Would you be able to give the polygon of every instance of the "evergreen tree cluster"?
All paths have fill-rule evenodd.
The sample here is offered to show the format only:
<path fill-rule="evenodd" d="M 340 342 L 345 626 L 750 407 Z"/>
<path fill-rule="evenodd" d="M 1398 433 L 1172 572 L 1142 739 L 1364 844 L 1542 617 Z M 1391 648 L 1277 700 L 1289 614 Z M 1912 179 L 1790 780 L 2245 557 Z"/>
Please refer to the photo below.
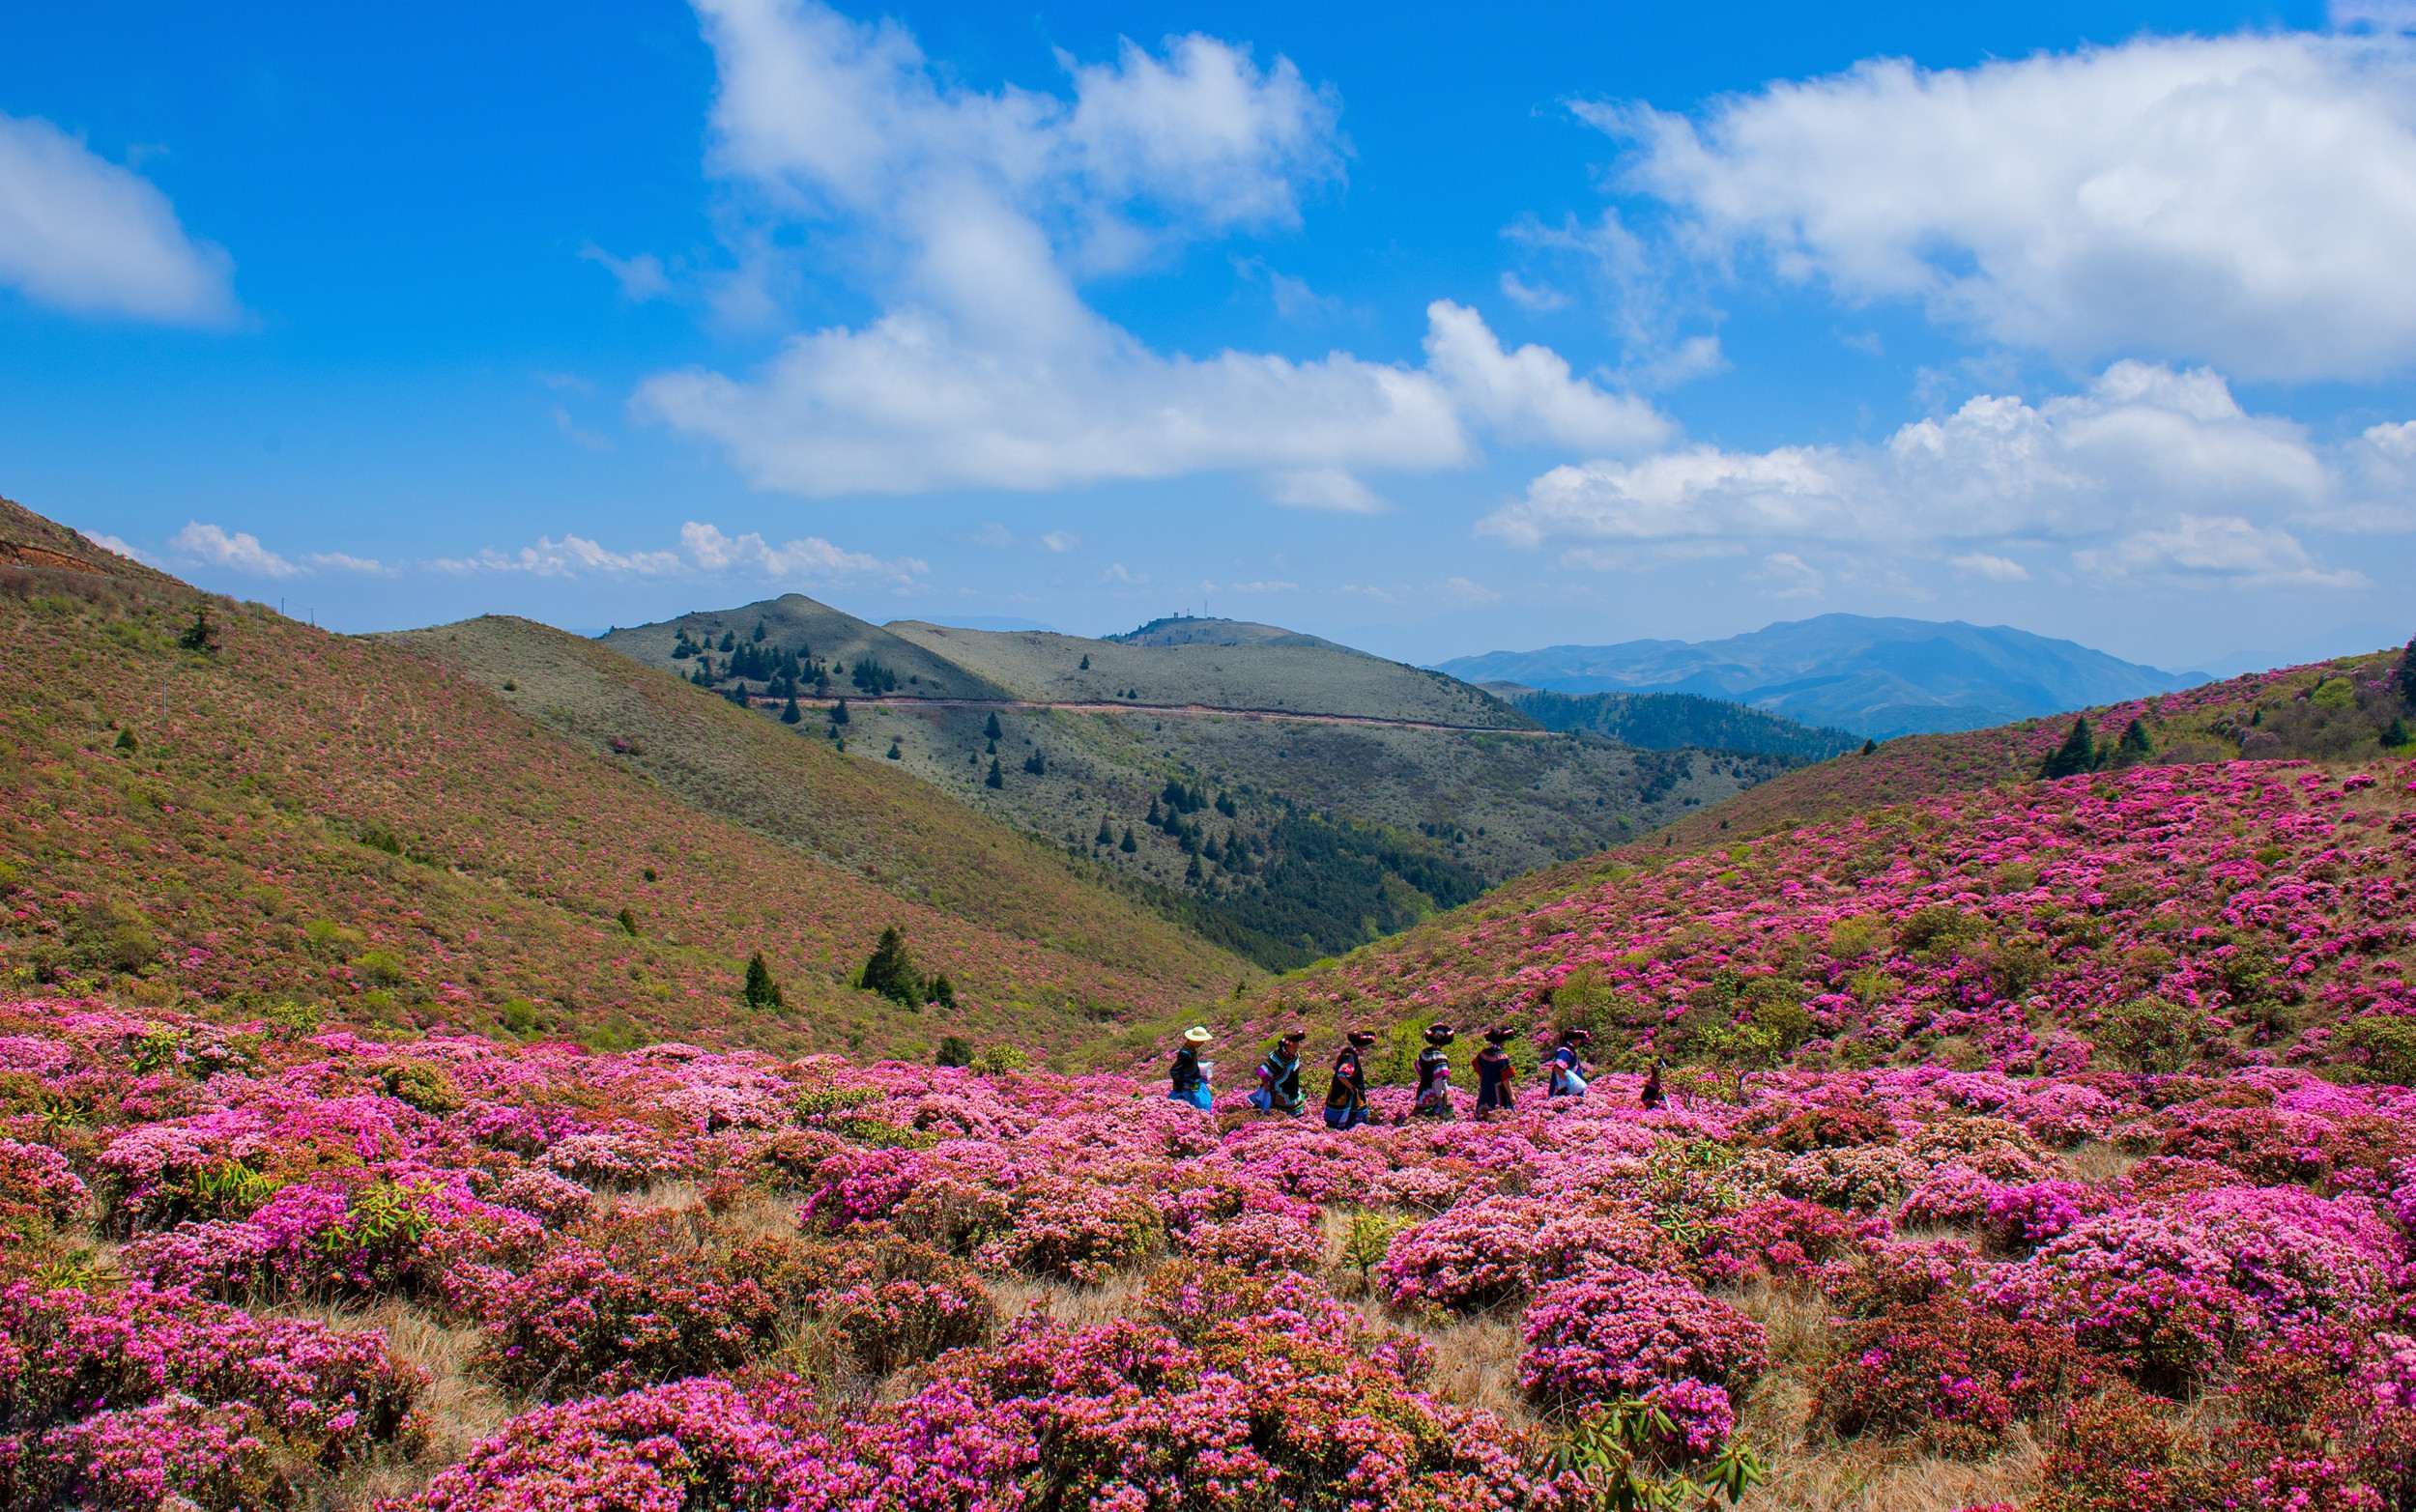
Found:
<path fill-rule="evenodd" d="M 885 927 L 859 977 L 859 986 L 915 1010 L 928 1002 L 951 1009 L 957 1006 L 953 985 L 944 973 L 926 978 L 920 975 L 900 932 L 893 927 Z"/>
<path fill-rule="evenodd" d="M 849 682 L 866 695 L 876 697 L 895 690 L 899 680 L 893 671 L 883 667 L 868 655 L 857 662 L 848 671 Z"/>
<path fill-rule="evenodd" d="M 815 696 L 825 696 L 830 680 L 829 668 L 815 659 L 804 642 L 792 650 L 765 642 L 766 628 L 759 622 L 752 639 L 743 642 L 727 631 L 718 642 L 691 640 L 685 628 L 679 629 L 671 654 L 675 661 L 692 660 L 697 664 L 687 679 L 700 687 L 710 688 L 727 681 L 739 685 L 724 693 L 732 701 L 743 704 L 750 695 L 745 685 L 761 683 L 764 697 L 789 700 L 792 704 L 800 693 L 811 691 Z M 789 723 L 797 723 L 784 710 L 783 719 Z M 722 652 L 717 664 L 714 651 Z"/>
<path fill-rule="evenodd" d="M 2138 764 L 2153 755 L 2153 742 L 2141 720 L 2134 718 L 2112 747 L 2098 744 L 2090 720 L 2085 714 L 2077 717 L 2064 741 L 2041 762 L 2039 777 L 2046 779 L 2058 779 L 2109 768 L 2121 768 Z"/>

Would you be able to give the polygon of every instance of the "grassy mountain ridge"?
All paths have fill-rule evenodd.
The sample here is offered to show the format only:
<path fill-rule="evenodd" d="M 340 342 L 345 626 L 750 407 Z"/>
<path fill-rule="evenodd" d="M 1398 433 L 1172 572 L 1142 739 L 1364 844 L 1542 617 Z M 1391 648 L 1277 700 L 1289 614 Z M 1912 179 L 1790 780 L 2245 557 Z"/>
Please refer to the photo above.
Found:
<path fill-rule="evenodd" d="M 978 924 L 1118 970 L 1181 978 L 1206 988 L 1249 975 L 1248 969 L 1155 914 L 1075 873 L 1062 854 L 934 795 L 927 786 L 886 763 L 852 760 L 820 741 L 806 739 L 589 640 L 510 616 L 491 616 L 383 638 L 496 690 L 525 715 L 643 774 L 691 806 L 874 880 L 888 890 Z"/>
<path fill-rule="evenodd" d="M 604 638 L 673 673 L 710 663 L 709 686 L 728 695 L 786 697 L 787 682 L 748 676 L 754 621 L 765 621 L 764 646 L 794 650 L 785 635 L 814 632 L 813 654 L 855 643 L 922 681 L 898 685 L 893 701 L 815 710 L 791 728 L 860 758 L 889 760 L 973 810 L 1044 841 L 1185 927 L 1279 970 L 1341 952 L 1455 905 L 1508 876 L 1628 837 L 1686 807 L 1712 802 L 1785 769 L 1786 758 L 1737 754 L 1638 751 L 1592 736 L 1547 735 L 1508 703 L 1437 673 L 1321 644 L 1280 643 L 1290 633 L 1228 622 L 1176 621 L 1171 644 L 1114 643 L 1039 632 L 977 632 L 905 621 L 878 630 L 796 597 Z M 1109 709 L 946 707 L 916 698 L 1010 698 L 1039 703 L 1108 703 Z M 1320 723 L 1333 714 L 1491 727 L 1438 729 Z M 710 633 L 732 636 L 734 651 L 674 657 Z M 1112 707 L 1120 691 L 1128 702 L 1206 706 L 1201 715 Z M 849 693 L 856 681 L 834 666 L 828 692 Z M 888 642 L 905 642 L 932 659 L 911 663 Z"/>
<path fill-rule="evenodd" d="M 0 979 L 20 989 L 111 986 L 140 1001 L 311 1005 L 347 1022 L 613 1038 L 712 1037 L 768 1044 L 923 1051 L 942 1031 L 1050 1052 L 1082 1041 L 1119 1013 L 1167 1013 L 1231 987 L 1248 970 L 1203 946 L 1128 967 L 969 922 L 688 806 L 618 758 L 521 716 L 503 693 L 383 642 L 334 636 L 141 572 L 113 577 L 83 568 L 0 567 L 0 629 L 11 646 L 0 684 Z M 957 1013 L 916 1013 L 848 984 L 882 927 L 900 927 L 926 970 L 946 972 L 964 1004 Z M 742 966 L 759 950 L 787 992 L 784 1008 L 752 1010 L 738 1002 Z M 202 606 L 216 628 L 215 650 L 179 644 Z"/>
<path fill-rule="evenodd" d="M 1021 699 L 1063 702 L 1128 701 L 1144 704 L 1194 704 L 1217 708 L 1358 716 L 1487 728 L 1534 728 L 1534 722 L 1493 696 L 1446 675 L 1305 638 L 1236 643 L 1149 639 L 1135 642 L 1098 641 L 1048 632 L 991 632 L 899 621 L 885 628 Z"/>

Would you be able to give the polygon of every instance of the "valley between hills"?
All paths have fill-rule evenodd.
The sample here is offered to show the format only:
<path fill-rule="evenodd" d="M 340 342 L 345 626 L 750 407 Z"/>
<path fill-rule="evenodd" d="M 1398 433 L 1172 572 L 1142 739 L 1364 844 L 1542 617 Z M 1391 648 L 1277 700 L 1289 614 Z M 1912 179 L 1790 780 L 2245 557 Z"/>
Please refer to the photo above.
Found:
<path fill-rule="evenodd" d="M 2398 647 L 1970 729 L 1862 740 L 1703 696 L 1479 687 L 1267 626 L 1175 619 L 1108 641 L 866 622 L 795 595 L 587 640 L 507 615 L 351 638 L 197 590 L 8 504 L 0 525 L 0 1505 L 193 1512 L 1306 1507 L 2056 1512 L 2404 1505 L 2416 1489 L 2416 657 Z M 1251 1068 L 1288 1032 L 1306 1036 L 1303 1115 L 1253 1108 Z M 1491 1028 L 1504 1044 L 1508 1103 L 1430 1071 Z M 1204 1106 L 1169 1099 L 1163 1068 L 1187 1028 L 1209 1035 Z M 1366 1087 L 1328 1120 L 1325 1068 L 1357 1032 Z M 1582 1097 L 1544 1095 L 1562 1043 L 1591 1080 Z"/>

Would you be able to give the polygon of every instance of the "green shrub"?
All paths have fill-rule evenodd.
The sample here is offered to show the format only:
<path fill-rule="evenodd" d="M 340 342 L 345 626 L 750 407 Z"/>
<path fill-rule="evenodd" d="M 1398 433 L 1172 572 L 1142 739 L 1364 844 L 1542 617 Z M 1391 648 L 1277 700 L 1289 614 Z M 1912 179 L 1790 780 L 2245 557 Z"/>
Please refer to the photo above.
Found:
<path fill-rule="evenodd" d="M 382 950 L 372 950 L 354 957 L 350 963 L 366 981 L 381 986 L 392 986 L 403 983 L 406 975 L 404 966 L 399 957 L 390 952 Z"/>
<path fill-rule="evenodd" d="M 2143 1072 L 2173 1072 L 2192 1063 L 2213 1035 L 2208 1014 L 2201 1009 L 2175 1004 L 2160 998 L 2143 996 L 2101 1012 L 2088 1038 L 2097 1048 L 2124 1068 Z"/>

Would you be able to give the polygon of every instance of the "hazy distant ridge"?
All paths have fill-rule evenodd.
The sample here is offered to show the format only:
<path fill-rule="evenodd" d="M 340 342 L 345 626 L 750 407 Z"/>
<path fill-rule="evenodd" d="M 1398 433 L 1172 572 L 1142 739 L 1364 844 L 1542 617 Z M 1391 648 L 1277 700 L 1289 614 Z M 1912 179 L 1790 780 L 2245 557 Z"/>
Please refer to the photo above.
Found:
<path fill-rule="evenodd" d="M 2006 627 L 1834 613 L 1713 642 L 1638 641 L 1600 646 L 1563 645 L 1523 652 L 1498 651 L 1445 662 L 1437 669 L 1470 681 L 1507 680 L 1556 693 L 1682 693 L 1740 702 L 1805 724 L 1884 738 L 1905 733 L 1967 729 L 2176 690 L 2205 679 L 2123 661 L 2080 644 Z"/>

